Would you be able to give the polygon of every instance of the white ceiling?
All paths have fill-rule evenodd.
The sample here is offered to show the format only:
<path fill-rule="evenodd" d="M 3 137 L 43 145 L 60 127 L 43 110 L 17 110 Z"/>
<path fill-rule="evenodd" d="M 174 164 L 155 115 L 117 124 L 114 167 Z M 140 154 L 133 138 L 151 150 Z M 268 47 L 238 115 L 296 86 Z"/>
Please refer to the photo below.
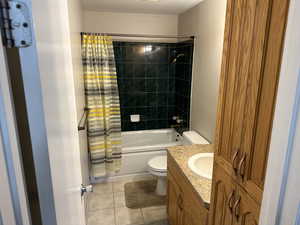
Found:
<path fill-rule="evenodd" d="M 82 0 L 84 9 L 96 11 L 113 12 L 139 13 L 163 14 L 179 14 L 191 8 L 203 0 Z"/>

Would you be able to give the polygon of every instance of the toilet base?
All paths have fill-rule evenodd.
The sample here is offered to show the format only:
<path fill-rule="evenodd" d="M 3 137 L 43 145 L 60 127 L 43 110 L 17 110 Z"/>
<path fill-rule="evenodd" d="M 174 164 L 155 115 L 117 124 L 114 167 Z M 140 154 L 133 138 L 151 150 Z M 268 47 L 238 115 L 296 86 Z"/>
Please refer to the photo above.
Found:
<path fill-rule="evenodd" d="M 166 195 L 167 189 L 166 191 L 167 187 L 167 184 L 166 179 L 167 181 L 166 177 L 157 177 L 157 180 L 156 191 L 155 191 L 157 195 L 164 196 Z"/>

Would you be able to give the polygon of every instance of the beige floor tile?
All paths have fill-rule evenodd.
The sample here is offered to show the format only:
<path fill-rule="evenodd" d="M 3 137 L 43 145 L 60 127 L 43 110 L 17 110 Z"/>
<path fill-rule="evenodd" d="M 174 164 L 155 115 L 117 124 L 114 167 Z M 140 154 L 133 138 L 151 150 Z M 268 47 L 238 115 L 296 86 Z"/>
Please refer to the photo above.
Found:
<path fill-rule="evenodd" d="M 115 218 L 114 209 L 105 209 L 103 210 L 99 210 L 91 212 L 90 212 L 86 215 L 88 215 L 87 221 L 87 225 L 115 225 Z"/>
<path fill-rule="evenodd" d="M 88 196 L 87 201 L 87 205 L 88 211 L 93 211 L 103 209 L 110 209 L 114 208 L 114 206 L 113 193 L 102 194 L 92 193 L 89 195 Z"/>
<path fill-rule="evenodd" d="M 142 213 L 144 220 L 145 224 L 166 219 L 167 218 L 166 207 L 164 206 L 158 206 L 156 207 L 150 207 L 144 208 L 142 209 Z"/>
<path fill-rule="evenodd" d="M 113 182 L 105 182 L 107 183 L 102 183 L 94 184 L 93 187 L 93 192 L 96 193 L 102 194 L 105 193 L 111 193 L 113 192 L 112 183 Z"/>
<path fill-rule="evenodd" d="M 113 190 L 114 194 L 116 192 L 124 192 L 124 185 L 129 182 L 132 182 L 129 180 L 120 180 L 122 181 L 117 181 L 113 182 Z"/>
<path fill-rule="evenodd" d="M 125 193 L 123 192 L 115 192 L 114 195 L 114 204 L 115 208 L 127 207 L 126 206 L 125 197 Z"/>
<path fill-rule="evenodd" d="M 144 224 L 144 222 L 142 214 L 140 209 L 131 209 L 124 207 L 122 208 L 116 208 L 115 210 L 116 220 L 116 225 L 139 225 Z"/>

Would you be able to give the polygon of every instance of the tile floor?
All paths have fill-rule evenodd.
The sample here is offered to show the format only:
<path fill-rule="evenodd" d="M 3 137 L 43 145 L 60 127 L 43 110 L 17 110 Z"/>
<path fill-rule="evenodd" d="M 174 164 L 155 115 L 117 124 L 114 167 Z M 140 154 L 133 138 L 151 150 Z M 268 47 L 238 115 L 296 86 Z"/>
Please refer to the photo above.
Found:
<path fill-rule="evenodd" d="M 167 217 L 166 210 L 166 206 L 159 206 L 137 209 L 131 209 L 127 208 L 125 203 L 124 184 L 128 182 L 136 181 L 141 180 L 153 179 L 152 175 L 145 175 L 132 178 L 126 178 L 118 181 L 112 182 L 102 183 L 94 185 L 94 191 L 88 195 L 87 200 L 87 219 L 88 225 L 156 225 L 167 225 L 165 221 Z"/>

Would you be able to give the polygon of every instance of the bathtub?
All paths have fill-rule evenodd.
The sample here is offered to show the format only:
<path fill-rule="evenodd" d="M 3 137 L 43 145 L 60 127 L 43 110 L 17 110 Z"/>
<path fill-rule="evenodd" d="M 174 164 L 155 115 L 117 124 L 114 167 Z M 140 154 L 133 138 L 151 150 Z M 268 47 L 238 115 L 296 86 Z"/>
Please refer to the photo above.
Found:
<path fill-rule="evenodd" d="M 180 135 L 173 129 L 161 129 L 159 130 L 150 130 L 136 131 L 122 132 L 122 169 L 114 176 L 136 175 L 140 174 L 147 173 L 147 164 L 149 160 L 153 157 L 166 154 L 166 148 L 172 146 L 180 145 L 182 143 Z"/>

